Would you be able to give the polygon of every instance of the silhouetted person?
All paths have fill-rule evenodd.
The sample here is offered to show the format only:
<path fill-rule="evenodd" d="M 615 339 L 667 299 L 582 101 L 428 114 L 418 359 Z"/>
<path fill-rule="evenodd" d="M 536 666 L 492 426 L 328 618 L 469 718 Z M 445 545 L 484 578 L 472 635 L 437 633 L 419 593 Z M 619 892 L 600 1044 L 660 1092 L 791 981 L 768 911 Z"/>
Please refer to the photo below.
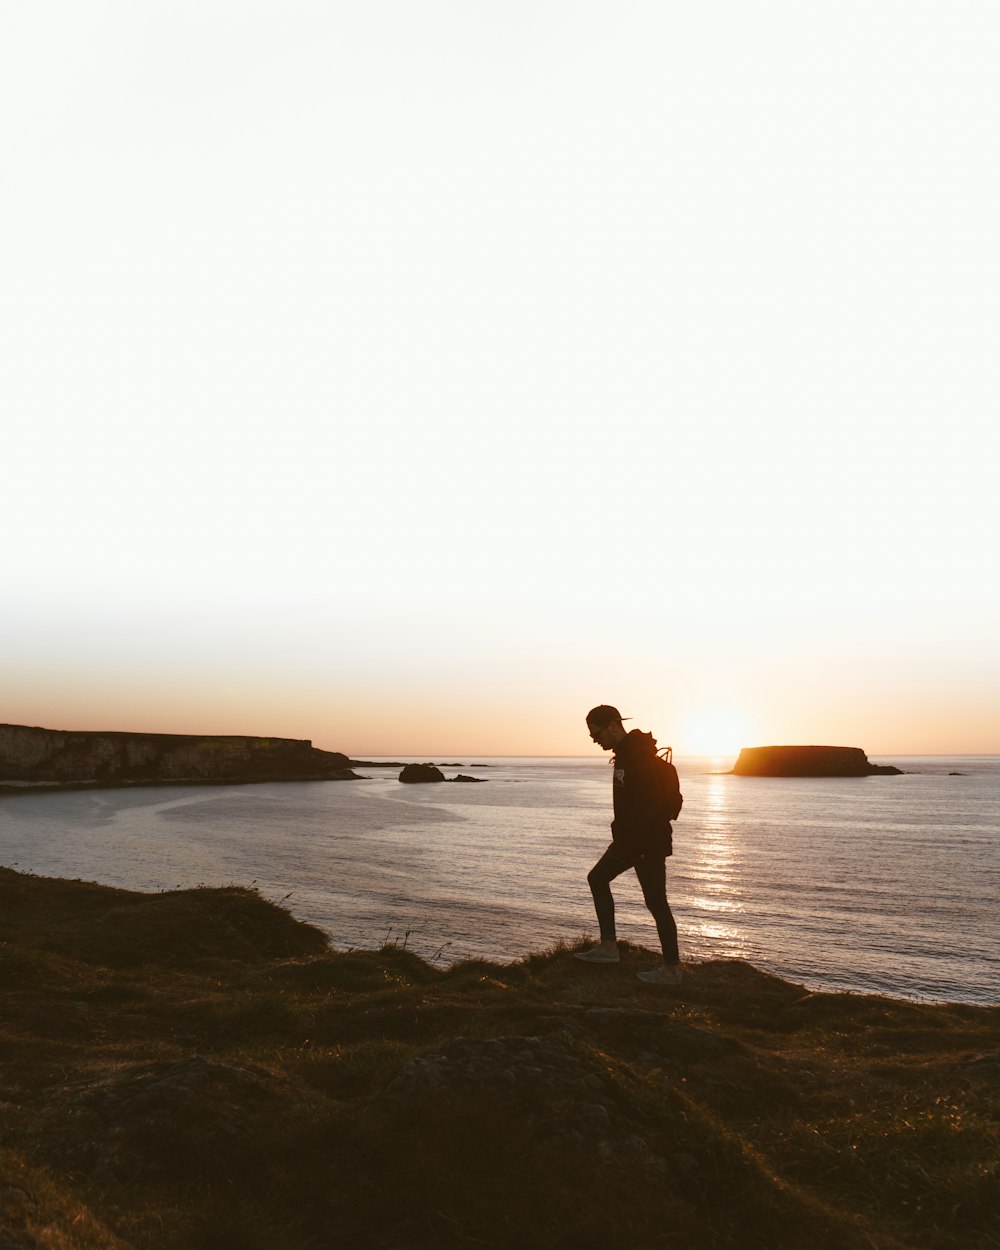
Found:
<path fill-rule="evenodd" d="M 656 984 L 677 985 L 681 979 L 676 926 L 665 893 L 665 858 L 672 853 L 672 828 L 666 814 L 657 770 L 659 766 L 652 735 L 638 730 L 625 731 L 619 711 L 608 705 L 597 706 L 586 715 L 591 739 L 606 751 L 614 751 L 612 843 L 588 876 L 600 930 L 600 945 L 579 953 L 575 957 L 589 963 L 619 963 L 611 881 L 630 868 L 634 868 L 648 908 L 655 920 L 663 955 L 663 966 L 637 974 L 641 980 Z"/>

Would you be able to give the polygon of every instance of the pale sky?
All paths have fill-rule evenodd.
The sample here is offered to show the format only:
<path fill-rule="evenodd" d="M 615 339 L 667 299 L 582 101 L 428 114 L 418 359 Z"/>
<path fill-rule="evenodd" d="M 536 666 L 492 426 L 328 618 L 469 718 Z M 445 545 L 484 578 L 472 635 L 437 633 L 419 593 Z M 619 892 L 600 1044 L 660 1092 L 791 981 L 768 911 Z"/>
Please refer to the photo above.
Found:
<path fill-rule="evenodd" d="M 1000 9 L 991 2 L 667 3 L 195 0 L 0 4 L 3 494 L 0 721 L 68 728 L 289 735 L 355 754 L 588 753 L 585 710 L 609 701 L 684 754 L 775 742 L 856 744 L 871 753 L 1000 752 L 998 506 Z"/>

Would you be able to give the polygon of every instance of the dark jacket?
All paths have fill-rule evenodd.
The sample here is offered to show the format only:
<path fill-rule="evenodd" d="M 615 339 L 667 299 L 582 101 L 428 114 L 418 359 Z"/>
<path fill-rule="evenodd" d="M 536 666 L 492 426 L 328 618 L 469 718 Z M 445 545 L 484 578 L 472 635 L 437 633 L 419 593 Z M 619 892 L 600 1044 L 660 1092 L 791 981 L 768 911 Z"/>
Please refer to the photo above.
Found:
<path fill-rule="evenodd" d="M 651 734 L 635 729 L 618 744 L 613 761 L 613 796 L 614 818 L 611 828 L 613 841 L 630 855 L 668 856 L 672 854 L 672 827 L 666 817 L 659 778 L 654 739 Z"/>

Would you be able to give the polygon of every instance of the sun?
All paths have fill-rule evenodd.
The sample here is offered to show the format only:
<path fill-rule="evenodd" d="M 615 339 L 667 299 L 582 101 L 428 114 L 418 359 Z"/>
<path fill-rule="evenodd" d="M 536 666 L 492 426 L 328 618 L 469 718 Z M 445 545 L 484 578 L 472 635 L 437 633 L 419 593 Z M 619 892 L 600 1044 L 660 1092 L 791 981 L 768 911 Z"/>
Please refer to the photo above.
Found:
<path fill-rule="evenodd" d="M 743 746 L 747 745 L 747 719 L 735 709 L 720 707 L 712 707 L 699 710 L 680 726 L 678 738 L 682 754 L 720 758 L 735 757 Z"/>

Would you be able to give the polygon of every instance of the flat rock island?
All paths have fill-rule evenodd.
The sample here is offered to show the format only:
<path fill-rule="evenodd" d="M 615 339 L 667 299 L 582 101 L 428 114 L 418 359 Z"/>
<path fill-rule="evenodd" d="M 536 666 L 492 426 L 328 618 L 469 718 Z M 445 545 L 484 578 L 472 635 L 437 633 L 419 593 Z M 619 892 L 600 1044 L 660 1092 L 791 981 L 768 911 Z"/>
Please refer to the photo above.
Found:
<path fill-rule="evenodd" d="M 781 745 L 742 748 L 732 771 L 734 775 L 772 777 L 859 777 L 875 775 L 901 775 L 903 771 L 892 766 L 871 764 L 862 748 L 812 745 Z"/>

